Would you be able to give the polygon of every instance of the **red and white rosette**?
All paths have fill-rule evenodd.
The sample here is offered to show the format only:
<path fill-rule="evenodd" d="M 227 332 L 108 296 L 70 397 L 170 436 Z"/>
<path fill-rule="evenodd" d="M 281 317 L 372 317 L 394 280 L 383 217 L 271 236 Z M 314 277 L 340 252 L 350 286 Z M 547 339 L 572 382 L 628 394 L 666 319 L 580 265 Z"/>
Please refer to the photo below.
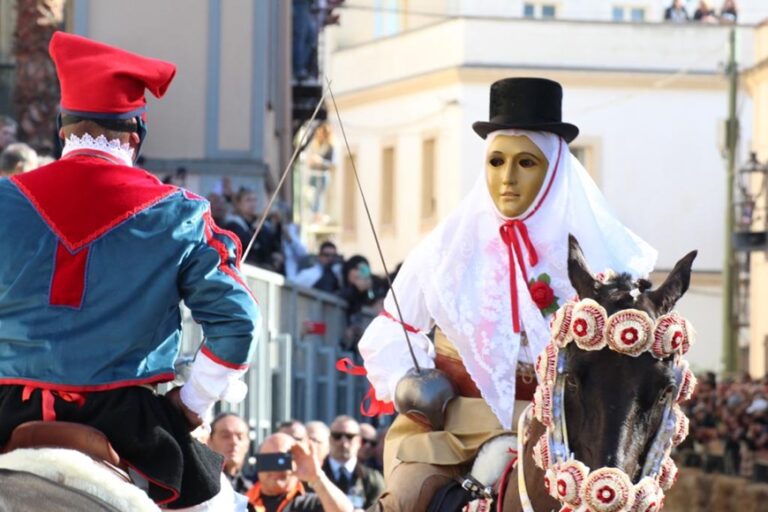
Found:
<path fill-rule="evenodd" d="M 557 310 L 553 315 L 550 325 L 552 339 L 557 346 L 561 348 L 565 347 L 572 339 L 570 330 L 571 328 L 572 318 L 574 303 L 569 301 Z"/>
<path fill-rule="evenodd" d="M 536 387 L 533 399 L 533 409 L 535 418 L 546 427 L 550 427 L 552 424 L 552 392 L 550 387 L 546 384 L 541 384 Z"/>
<path fill-rule="evenodd" d="M 577 460 L 569 460 L 557 465 L 556 486 L 556 499 L 566 504 L 578 507 L 582 502 L 582 488 L 589 472 L 589 469 L 584 464 Z"/>
<path fill-rule="evenodd" d="M 603 467 L 589 474 L 584 485 L 583 499 L 590 511 L 597 512 L 618 512 L 630 509 L 634 503 L 635 495 L 635 490 L 629 477 L 621 469 Z"/>
<path fill-rule="evenodd" d="M 678 476 L 678 469 L 675 463 L 671 457 L 666 456 L 662 463 L 659 475 L 659 485 L 665 492 L 672 488 L 676 481 Z"/>
<path fill-rule="evenodd" d="M 549 468 L 552 463 L 548 440 L 546 435 L 544 433 L 534 445 L 532 452 L 534 462 L 537 467 L 545 471 Z"/>
<path fill-rule="evenodd" d="M 689 400 L 697 384 L 697 379 L 689 367 L 689 363 L 685 360 L 681 360 L 682 378 L 676 402 L 679 403 Z"/>
<path fill-rule="evenodd" d="M 545 471 L 544 480 L 544 486 L 549 495 L 556 499 L 557 499 L 556 488 L 556 473 L 552 467 L 551 467 Z"/>
<path fill-rule="evenodd" d="M 631 356 L 636 357 L 647 350 L 650 346 L 652 342 L 652 333 L 654 329 L 654 325 L 648 314 L 642 311 L 633 309 L 629 309 L 620 311 L 612 315 L 608 320 L 606 337 L 608 345 L 615 351 Z"/>
<path fill-rule="evenodd" d="M 672 312 L 657 319 L 653 337 L 652 350 L 653 355 L 660 359 L 665 358 L 674 353 L 680 353 L 684 354 L 688 349 L 691 343 L 690 337 L 693 333 L 689 323 L 675 312 Z"/>
<path fill-rule="evenodd" d="M 661 510 L 661 504 L 664 494 L 656 480 L 649 476 L 645 476 L 639 483 L 635 485 L 635 496 L 634 503 L 629 512 L 657 512 Z"/>
<path fill-rule="evenodd" d="M 672 411 L 675 423 L 675 430 L 672 439 L 673 446 L 678 446 L 687 436 L 689 432 L 689 419 L 677 404 L 675 404 Z"/>
<path fill-rule="evenodd" d="M 683 355 L 684 355 L 689 351 L 690 347 L 694 344 L 696 335 L 695 331 L 691 323 L 687 319 L 681 318 L 682 323 L 684 327 L 685 333 L 682 344 L 681 350 Z"/>
<path fill-rule="evenodd" d="M 595 301 L 591 299 L 585 299 L 574 305 L 570 331 L 576 344 L 583 350 L 591 351 L 600 350 L 605 347 L 606 343 L 604 333 L 607 320 L 607 315 L 605 309 Z"/>
<path fill-rule="evenodd" d="M 539 383 L 548 384 L 554 382 L 557 370 L 558 348 L 554 344 L 550 343 L 546 347 L 537 357 L 535 369 Z"/>

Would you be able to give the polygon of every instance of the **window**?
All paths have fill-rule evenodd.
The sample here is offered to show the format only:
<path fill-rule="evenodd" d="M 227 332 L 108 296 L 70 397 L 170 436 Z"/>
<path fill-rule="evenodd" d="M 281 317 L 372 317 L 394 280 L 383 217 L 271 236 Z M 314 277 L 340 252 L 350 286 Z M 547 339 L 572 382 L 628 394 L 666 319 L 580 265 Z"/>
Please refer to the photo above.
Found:
<path fill-rule="evenodd" d="M 587 148 L 582 146 L 571 146 L 570 150 L 574 157 L 582 163 L 582 165 L 586 165 L 585 159 L 587 155 Z"/>
<path fill-rule="evenodd" d="M 583 141 L 587 144 L 581 145 L 574 145 L 569 148 L 574 157 L 583 165 L 587 172 L 597 185 L 600 186 L 600 173 L 598 167 L 599 163 L 596 157 L 596 152 L 599 147 L 598 143 Z"/>
<path fill-rule="evenodd" d="M 645 22 L 645 8 L 641 7 L 634 7 L 621 5 L 617 5 L 612 8 L 612 17 L 613 21 L 620 22 L 626 21 L 635 22 Z"/>
<path fill-rule="evenodd" d="M 355 154 L 348 154 L 344 159 L 343 176 L 342 227 L 345 232 L 354 232 L 356 228 L 357 212 L 357 204 L 358 190 L 354 172 L 353 165 L 357 162 Z"/>
<path fill-rule="evenodd" d="M 397 34 L 400 30 L 400 6 L 398 0 L 376 0 L 374 5 L 375 9 L 374 18 L 374 33 L 375 37 L 385 37 Z"/>
<path fill-rule="evenodd" d="M 542 12 L 541 17 L 544 18 L 555 18 L 556 13 L 556 9 L 554 5 L 542 5 Z"/>
<path fill-rule="evenodd" d="M 523 16 L 527 18 L 539 18 L 550 19 L 555 18 L 557 9 L 555 4 L 549 3 L 542 3 L 526 2 L 523 6 Z"/>
<path fill-rule="evenodd" d="M 533 18 L 535 15 L 535 8 L 534 4 L 526 3 L 524 6 L 523 12 L 523 16 L 529 18 Z"/>
<path fill-rule="evenodd" d="M 381 208 L 380 212 L 381 226 L 390 228 L 394 227 L 395 215 L 395 151 L 394 147 L 387 147 L 383 149 L 382 156 L 381 179 Z"/>
<path fill-rule="evenodd" d="M 429 138 L 422 141 L 422 178 L 421 183 L 422 187 L 421 198 L 421 218 L 424 220 L 430 219 L 435 216 L 436 211 L 435 176 L 435 164 L 436 142 L 434 138 Z"/>

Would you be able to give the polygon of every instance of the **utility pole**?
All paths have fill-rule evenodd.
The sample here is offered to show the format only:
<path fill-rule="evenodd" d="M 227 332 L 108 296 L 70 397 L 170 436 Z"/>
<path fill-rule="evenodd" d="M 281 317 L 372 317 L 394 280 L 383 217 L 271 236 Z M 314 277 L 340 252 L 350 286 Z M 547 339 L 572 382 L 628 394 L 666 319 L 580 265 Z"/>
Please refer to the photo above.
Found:
<path fill-rule="evenodd" d="M 739 327 L 734 309 L 736 268 L 733 242 L 735 221 L 734 202 L 734 189 L 736 154 L 736 150 L 738 139 L 738 121 L 736 114 L 738 79 L 738 68 L 736 60 L 736 27 L 730 29 L 729 40 L 729 57 L 726 72 L 729 80 L 728 117 L 726 128 L 726 151 L 727 155 L 726 174 L 726 200 L 723 275 L 723 367 L 725 374 L 734 374 L 737 370 L 738 331 Z"/>

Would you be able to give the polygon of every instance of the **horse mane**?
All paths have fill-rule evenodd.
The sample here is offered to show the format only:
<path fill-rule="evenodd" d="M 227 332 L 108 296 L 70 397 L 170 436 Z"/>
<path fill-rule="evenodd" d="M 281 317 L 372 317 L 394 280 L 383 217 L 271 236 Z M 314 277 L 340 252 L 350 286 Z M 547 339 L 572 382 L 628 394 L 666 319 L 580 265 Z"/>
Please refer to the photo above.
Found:
<path fill-rule="evenodd" d="M 633 279 L 631 275 L 627 273 L 610 273 L 599 288 L 597 301 L 603 305 L 611 313 L 620 310 L 636 307 L 636 297 L 642 294 L 652 287 L 652 283 L 646 279 Z M 633 293 L 636 289 L 638 293 Z"/>

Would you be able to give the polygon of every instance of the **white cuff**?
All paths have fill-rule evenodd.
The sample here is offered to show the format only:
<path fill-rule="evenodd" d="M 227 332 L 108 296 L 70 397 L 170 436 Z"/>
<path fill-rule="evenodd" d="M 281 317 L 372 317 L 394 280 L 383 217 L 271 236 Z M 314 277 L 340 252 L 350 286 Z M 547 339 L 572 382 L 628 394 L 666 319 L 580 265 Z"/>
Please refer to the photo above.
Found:
<path fill-rule="evenodd" d="M 196 359 L 192 365 L 190 377 L 180 390 L 180 397 L 183 403 L 202 418 L 206 419 L 210 416 L 214 403 L 220 400 L 237 403 L 243 400 L 247 393 L 247 385 L 240 379 L 248 369 L 233 369 L 216 363 L 201 351 L 197 355 Z"/>

